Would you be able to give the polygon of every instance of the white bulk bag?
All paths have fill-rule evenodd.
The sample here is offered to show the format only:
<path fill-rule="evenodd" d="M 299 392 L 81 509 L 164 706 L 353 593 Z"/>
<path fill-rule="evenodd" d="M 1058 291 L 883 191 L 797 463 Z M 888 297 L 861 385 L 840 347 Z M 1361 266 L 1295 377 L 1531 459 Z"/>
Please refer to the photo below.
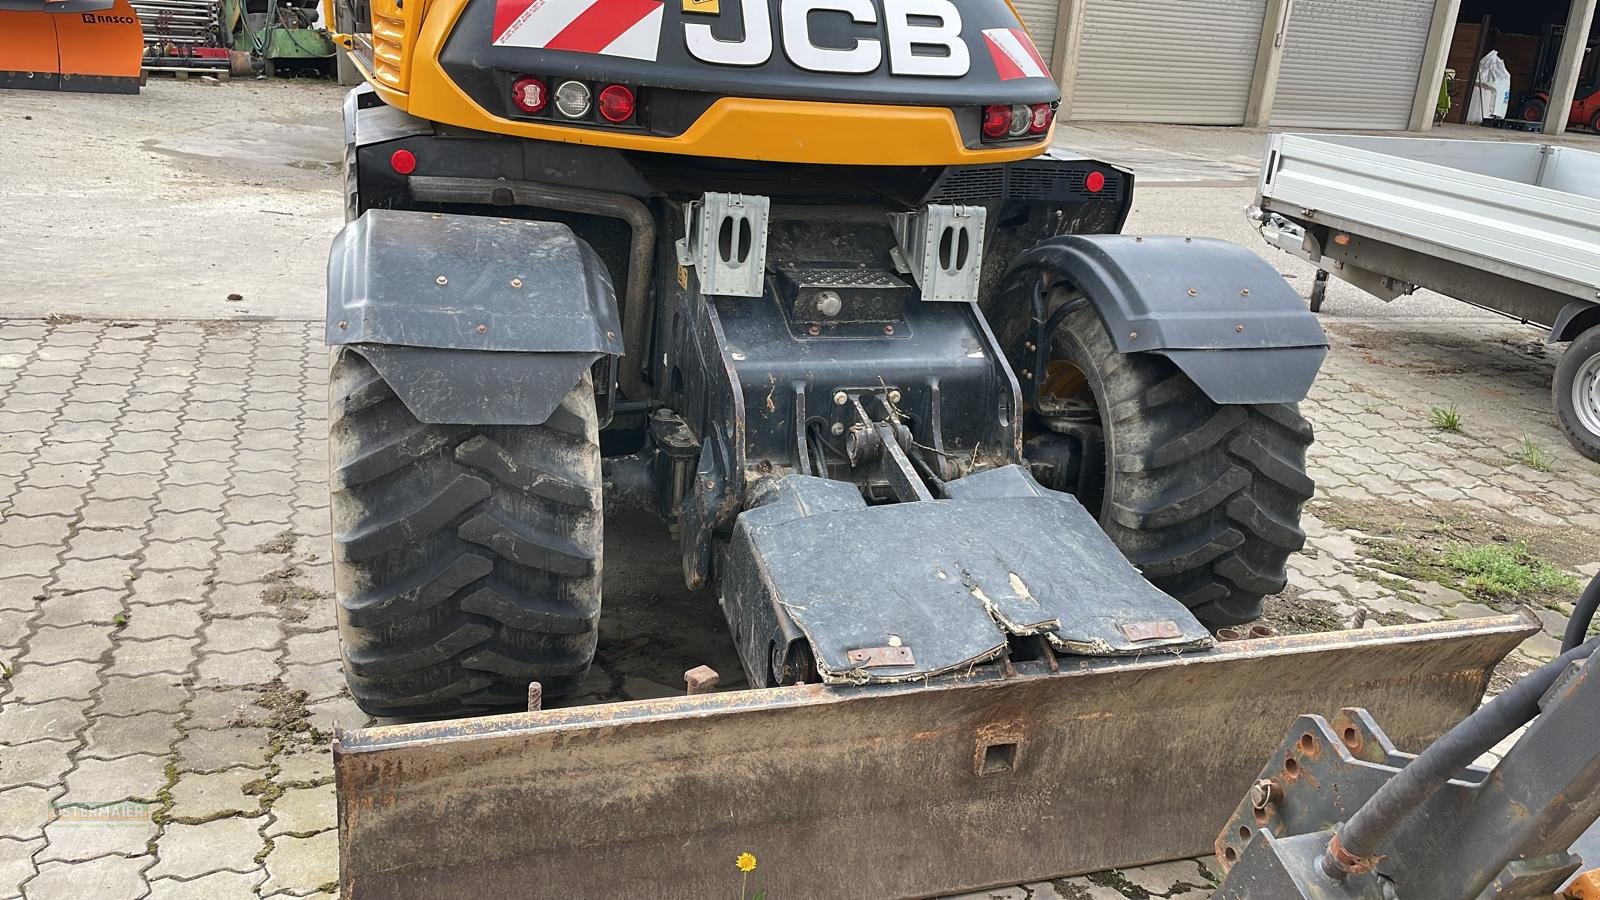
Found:
<path fill-rule="evenodd" d="M 1480 62 L 1472 91 L 1466 124 L 1479 124 L 1486 118 L 1505 118 L 1510 105 L 1511 75 L 1496 51 L 1490 51 Z"/>

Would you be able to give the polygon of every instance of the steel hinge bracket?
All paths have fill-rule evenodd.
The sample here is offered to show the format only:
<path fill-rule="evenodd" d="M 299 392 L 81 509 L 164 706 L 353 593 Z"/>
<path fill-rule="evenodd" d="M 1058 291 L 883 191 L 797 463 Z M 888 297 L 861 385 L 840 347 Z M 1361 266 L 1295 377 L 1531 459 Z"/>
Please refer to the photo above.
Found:
<path fill-rule="evenodd" d="M 701 292 L 709 296 L 761 297 L 764 292 L 770 199 L 764 196 L 708 192 L 701 199 L 685 205 L 685 238 L 679 240 L 676 246 L 679 265 L 696 269 Z"/>
<path fill-rule="evenodd" d="M 934 204 L 917 213 L 892 214 L 890 218 L 898 243 L 893 255 L 901 270 L 912 275 L 921 289 L 923 300 L 939 302 L 974 302 L 978 299 L 985 235 L 987 211 L 986 207 Z"/>

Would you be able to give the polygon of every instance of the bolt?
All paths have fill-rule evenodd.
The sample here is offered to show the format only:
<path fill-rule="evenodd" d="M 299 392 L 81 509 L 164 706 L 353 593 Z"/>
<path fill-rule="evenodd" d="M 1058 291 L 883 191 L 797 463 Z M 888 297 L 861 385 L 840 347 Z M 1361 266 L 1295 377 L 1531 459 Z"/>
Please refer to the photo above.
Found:
<path fill-rule="evenodd" d="M 812 336 L 819 336 L 821 332 L 820 326 L 815 324 L 808 327 L 807 333 Z"/>
<path fill-rule="evenodd" d="M 476 328 L 476 332 L 481 335 L 482 334 L 486 334 L 487 330 L 487 326 L 484 324 L 479 324 Z"/>
<path fill-rule="evenodd" d="M 1185 237 L 1185 243 L 1192 243 L 1194 238 L 1190 237 Z"/>
<path fill-rule="evenodd" d="M 1246 329 L 1243 324 L 1238 324 L 1235 329 L 1237 333 L 1244 333 Z"/>
<path fill-rule="evenodd" d="M 1134 331 L 1129 333 L 1129 340 L 1137 340 L 1140 334 L 1136 331 Z"/>
<path fill-rule="evenodd" d="M 1251 295 L 1249 289 L 1241 289 L 1241 297 L 1247 297 Z"/>
<path fill-rule="evenodd" d="M 1282 799 L 1283 793 L 1281 788 L 1271 780 L 1264 779 L 1259 781 L 1252 787 L 1250 795 L 1252 807 L 1257 810 L 1264 810 L 1272 804 Z"/>
<path fill-rule="evenodd" d="M 745 353 L 738 351 L 731 351 L 730 354 L 731 358 L 735 361 L 743 361 L 747 359 L 747 357 Z"/>
<path fill-rule="evenodd" d="M 1194 288 L 1190 288 L 1188 291 L 1188 295 L 1191 297 L 1198 297 L 1198 290 Z"/>
<path fill-rule="evenodd" d="M 523 286 L 523 282 L 521 278 L 513 278 L 510 283 L 513 288 L 517 288 L 519 289 Z"/>
<path fill-rule="evenodd" d="M 833 401 L 836 406 L 845 406 L 849 401 L 848 395 L 843 391 L 838 391 L 833 396 Z"/>
<path fill-rule="evenodd" d="M 1135 239 L 1136 243 L 1142 243 L 1144 239 L 1143 237 L 1136 237 Z"/>
<path fill-rule="evenodd" d="M 891 336 L 895 333 L 895 329 L 893 325 L 885 325 L 882 332 L 886 335 Z"/>
<path fill-rule="evenodd" d="M 448 282 L 447 276 L 441 275 L 436 278 L 436 283 L 441 286 L 445 286 Z"/>
<path fill-rule="evenodd" d="M 894 404 L 898 404 L 902 400 L 902 395 L 900 391 L 896 389 L 889 391 L 888 396 L 889 401 Z"/>
<path fill-rule="evenodd" d="M 834 423 L 831 429 L 831 433 L 835 436 L 842 436 L 845 431 L 845 426 L 841 423 Z"/>
<path fill-rule="evenodd" d="M 1030 380 L 1033 378 L 1033 374 L 1030 370 L 1024 369 L 1021 373 L 1024 378 Z"/>
<path fill-rule="evenodd" d="M 684 673 L 687 692 L 690 696 L 712 692 L 718 684 L 720 676 L 715 670 L 707 666 L 701 665 Z"/>
<path fill-rule="evenodd" d="M 1031 342 L 1025 342 L 1025 350 L 1029 352 L 1036 352 L 1036 345 Z"/>
<path fill-rule="evenodd" d="M 824 316 L 831 317 L 836 315 L 842 310 L 842 297 L 835 291 L 828 290 L 820 292 L 817 296 L 816 305 L 818 312 Z"/>
<path fill-rule="evenodd" d="M 348 321 L 341 321 L 338 323 L 338 327 L 342 330 L 348 328 Z"/>

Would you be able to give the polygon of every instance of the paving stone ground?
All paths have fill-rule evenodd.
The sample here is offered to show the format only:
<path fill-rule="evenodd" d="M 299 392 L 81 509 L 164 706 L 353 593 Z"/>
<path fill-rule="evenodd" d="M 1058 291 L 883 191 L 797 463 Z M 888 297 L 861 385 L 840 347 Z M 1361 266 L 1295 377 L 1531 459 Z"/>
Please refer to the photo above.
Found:
<path fill-rule="evenodd" d="M 0 321 L 0 711 L 0 897 L 296 897 L 330 889 L 338 877 L 328 743 L 333 727 L 366 724 L 341 685 L 327 554 L 325 352 L 315 323 Z M 1487 522 L 1506 536 L 1544 535 L 1578 548 L 1600 546 L 1600 469 L 1565 448 L 1548 411 L 1548 379 L 1556 359 L 1529 330 L 1502 323 L 1331 322 L 1336 349 L 1306 409 L 1320 436 L 1311 458 L 1320 493 L 1308 522 L 1311 536 L 1273 621 L 1296 628 L 1294 612 L 1317 611 L 1323 626 L 1470 615 L 1490 608 L 1481 598 L 1378 569 L 1369 542 L 1390 519 L 1443 514 Z M 669 674 L 728 655 L 715 606 L 696 601 L 676 636 L 623 609 L 609 622 L 586 701 L 667 694 L 679 690 Z M 1213 861 L 1190 861 L 978 895 L 1001 897 L 1201 896 L 1220 871 Z M 1529 661 L 1550 656 L 1560 625 L 1558 604 L 1546 611 L 1547 631 L 1518 652 Z M 1432 428 L 1429 408 L 1455 405 L 1464 421 L 1460 435 Z M 1528 466 L 1531 445 L 1549 471 Z"/>

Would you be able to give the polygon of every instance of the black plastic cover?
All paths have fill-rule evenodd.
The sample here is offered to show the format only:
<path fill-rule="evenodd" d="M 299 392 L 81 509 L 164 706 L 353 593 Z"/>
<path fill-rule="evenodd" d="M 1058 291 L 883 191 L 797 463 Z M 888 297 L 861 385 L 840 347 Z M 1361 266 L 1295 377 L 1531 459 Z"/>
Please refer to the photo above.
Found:
<path fill-rule="evenodd" d="M 1053 239 L 1018 257 L 1011 271 L 1039 267 L 1062 275 L 1094 303 L 1120 353 L 1163 352 L 1215 402 L 1226 404 L 1295 403 L 1305 398 L 1327 353 L 1328 341 L 1317 319 L 1275 268 L 1249 249 L 1222 240 L 1168 236 L 1074 235 Z"/>
<path fill-rule="evenodd" d="M 853 486 L 805 476 L 781 478 L 765 504 L 740 515 L 729 551 L 724 603 L 742 645 L 764 646 L 739 619 L 771 611 L 790 619 L 806 634 L 825 682 L 896 682 L 964 671 L 1004 653 L 1011 638 L 1041 635 L 1060 653 L 1100 658 L 1208 647 L 1210 636 L 1182 604 L 1151 586 L 1117 549 L 1075 498 L 1040 487 L 1024 469 L 1013 465 L 949 483 L 950 499 L 868 507 Z M 906 659 L 902 664 L 866 664 L 851 658 L 853 650 Z"/>

